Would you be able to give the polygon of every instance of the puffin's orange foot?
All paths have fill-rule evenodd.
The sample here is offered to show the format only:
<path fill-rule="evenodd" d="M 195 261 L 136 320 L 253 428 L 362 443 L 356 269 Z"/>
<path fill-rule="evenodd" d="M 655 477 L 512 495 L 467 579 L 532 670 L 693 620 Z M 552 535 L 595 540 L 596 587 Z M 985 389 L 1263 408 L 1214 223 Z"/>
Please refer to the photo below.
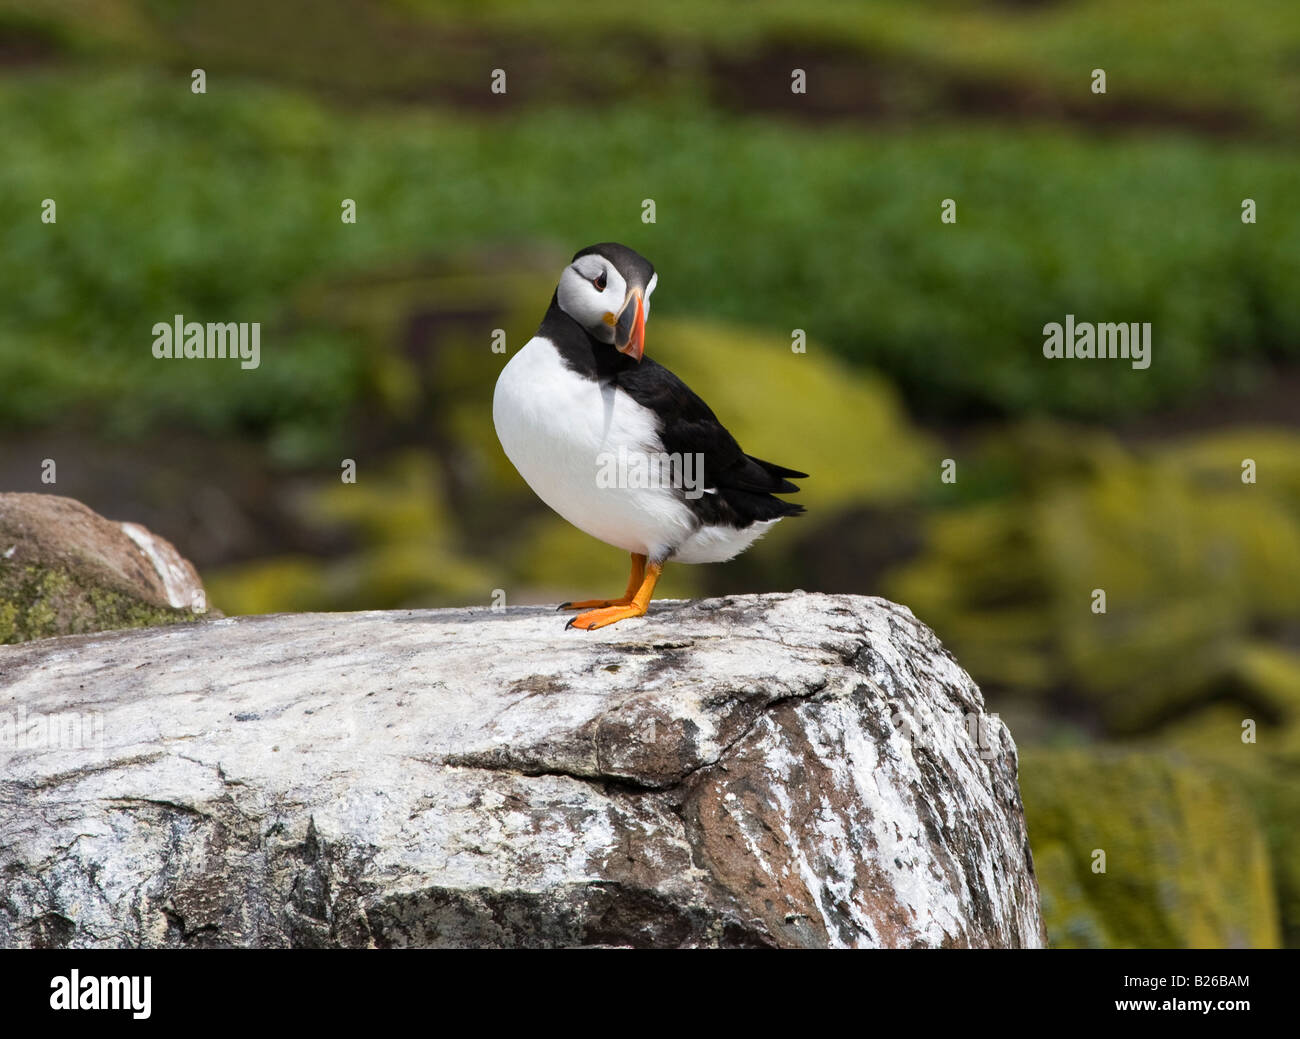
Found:
<path fill-rule="evenodd" d="M 557 611 L 570 609 L 585 610 L 629 605 L 631 601 L 630 597 L 617 600 L 585 600 L 562 603 L 557 607 Z"/>
<path fill-rule="evenodd" d="M 614 599 L 572 601 L 560 604 L 556 610 L 576 609 L 581 610 L 591 610 L 615 607 L 625 607 L 631 604 L 644 583 L 646 571 L 646 557 L 639 554 L 631 553 L 632 568 L 627 587 L 623 597 Z"/>
<path fill-rule="evenodd" d="M 634 602 L 626 604 L 613 605 L 584 612 L 573 618 L 566 624 L 566 630 L 574 627 L 584 630 L 591 630 L 610 625 L 625 619 L 644 615 L 648 609 L 646 605 Z"/>

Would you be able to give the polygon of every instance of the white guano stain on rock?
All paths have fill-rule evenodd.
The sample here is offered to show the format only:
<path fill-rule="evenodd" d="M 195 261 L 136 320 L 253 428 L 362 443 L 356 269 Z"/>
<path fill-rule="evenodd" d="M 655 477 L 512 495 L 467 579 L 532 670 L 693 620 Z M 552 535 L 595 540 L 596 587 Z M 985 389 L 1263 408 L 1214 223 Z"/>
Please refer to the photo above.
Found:
<path fill-rule="evenodd" d="M 194 594 L 202 588 L 194 568 L 175 548 L 171 543 L 155 535 L 145 527 L 131 522 L 121 522 L 120 526 L 122 530 L 140 550 L 157 574 L 163 586 L 168 603 L 174 608 L 189 608 L 194 605 Z"/>
<path fill-rule="evenodd" d="M 101 746 L 24 749 L 0 743 L 0 945 L 89 947 L 247 945 L 298 946 L 1039 946 L 1044 940 L 1016 779 L 1015 745 L 969 678 L 907 609 L 879 599 L 802 594 L 654 604 L 649 616 L 591 633 L 563 630 L 564 616 L 538 607 L 231 618 L 197 625 L 65 638 L 0 649 L 0 737 L 6 712 L 92 711 L 103 719 Z"/>

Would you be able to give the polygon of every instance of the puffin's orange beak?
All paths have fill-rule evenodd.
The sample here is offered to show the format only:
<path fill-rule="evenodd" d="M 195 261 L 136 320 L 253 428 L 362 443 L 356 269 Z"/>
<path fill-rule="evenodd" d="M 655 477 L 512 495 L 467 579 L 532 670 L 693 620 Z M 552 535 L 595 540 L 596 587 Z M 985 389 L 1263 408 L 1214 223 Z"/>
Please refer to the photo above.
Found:
<path fill-rule="evenodd" d="M 638 362 L 642 359 L 644 351 L 645 316 L 641 289 L 633 288 L 629 293 L 615 327 L 615 347 Z"/>

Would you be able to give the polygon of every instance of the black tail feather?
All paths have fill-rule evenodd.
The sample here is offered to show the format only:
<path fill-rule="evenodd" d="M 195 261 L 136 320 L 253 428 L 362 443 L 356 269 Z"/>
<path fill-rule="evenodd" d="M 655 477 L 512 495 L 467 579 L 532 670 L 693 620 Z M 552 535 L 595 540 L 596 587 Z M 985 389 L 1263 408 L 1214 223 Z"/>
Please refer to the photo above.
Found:
<path fill-rule="evenodd" d="M 808 479 L 808 474 L 763 460 L 749 455 L 745 455 L 749 460 L 759 466 L 775 481 L 773 485 L 765 488 L 769 493 L 780 494 L 796 493 L 801 489 L 789 481 L 793 479 Z"/>

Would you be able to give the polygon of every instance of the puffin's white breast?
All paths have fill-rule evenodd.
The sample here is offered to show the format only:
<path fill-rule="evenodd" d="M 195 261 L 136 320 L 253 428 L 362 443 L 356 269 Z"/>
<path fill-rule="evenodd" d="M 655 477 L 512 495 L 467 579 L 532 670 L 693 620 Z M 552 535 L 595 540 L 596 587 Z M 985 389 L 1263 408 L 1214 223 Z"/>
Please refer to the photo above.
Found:
<path fill-rule="evenodd" d="M 692 537 L 699 525 L 688 507 L 671 488 L 604 486 L 610 457 L 617 458 L 621 449 L 630 454 L 662 452 L 655 414 L 612 385 L 603 385 L 568 368 L 551 341 L 539 336 L 530 340 L 503 368 L 496 385 L 493 404 L 494 425 L 505 453 L 527 483 L 548 506 L 579 529 L 615 547 L 661 559 Z"/>

